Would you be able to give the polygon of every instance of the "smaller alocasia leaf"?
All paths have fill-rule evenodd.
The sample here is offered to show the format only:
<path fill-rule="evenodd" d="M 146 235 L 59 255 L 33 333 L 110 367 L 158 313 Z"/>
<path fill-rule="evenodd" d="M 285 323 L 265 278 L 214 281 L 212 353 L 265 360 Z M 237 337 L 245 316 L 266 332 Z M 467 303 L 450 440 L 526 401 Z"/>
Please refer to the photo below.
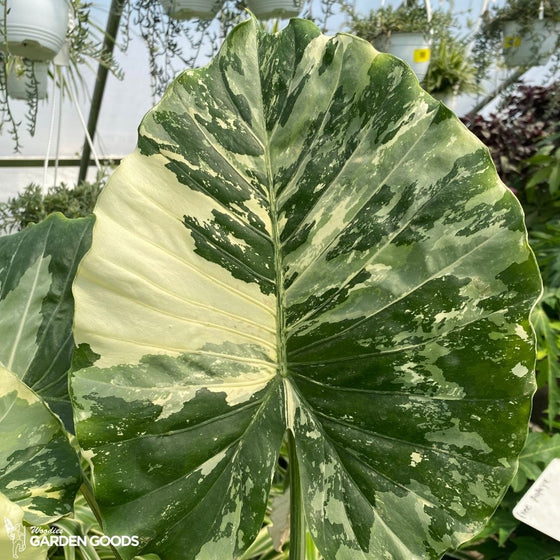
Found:
<path fill-rule="evenodd" d="M 47 292 L 52 279 L 49 270 L 50 257 L 42 258 L 38 256 L 23 274 L 17 287 L 6 295 L 1 304 L 0 328 L 4 334 L 2 344 L 3 350 L 5 350 L 5 365 L 11 370 L 16 371 L 27 372 L 36 351 L 36 339 L 42 320 L 41 313 L 33 310 L 40 310 L 43 297 Z"/>
<path fill-rule="evenodd" d="M 21 507 L 11 501 L 4 495 L 0 491 L 0 517 L 3 521 L 0 525 L 0 558 L 5 559 L 16 558 L 19 560 L 44 560 L 47 558 L 48 546 L 30 546 L 29 540 L 32 535 L 30 529 L 23 524 L 24 513 Z"/>
<path fill-rule="evenodd" d="M 26 386 L 15 374 L 0 366 L 0 492 L 24 511 L 24 520 L 29 523 L 39 525 L 50 523 L 71 511 L 74 498 L 81 481 L 80 468 L 78 458 L 60 421 L 33 391 Z"/>
<path fill-rule="evenodd" d="M 72 326 L 74 305 L 71 288 L 78 264 L 91 243 L 91 231 L 94 217 L 70 220 L 59 214 L 54 214 L 39 224 L 31 226 L 21 232 L 0 238 L 0 363 L 15 374 L 44 399 L 54 411 L 60 415 L 67 427 L 71 427 L 72 417 L 67 388 L 67 374 L 70 367 L 73 347 Z"/>

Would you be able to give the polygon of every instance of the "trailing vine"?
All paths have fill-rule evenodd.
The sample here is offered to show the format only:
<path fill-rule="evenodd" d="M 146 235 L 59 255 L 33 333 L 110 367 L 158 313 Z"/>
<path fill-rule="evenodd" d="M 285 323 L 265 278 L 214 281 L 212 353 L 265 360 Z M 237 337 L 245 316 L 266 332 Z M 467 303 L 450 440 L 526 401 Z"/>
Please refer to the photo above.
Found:
<path fill-rule="evenodd" d="M 505 4 L 498 7 L 494 6 L 484 14 L 482 24 L 475 38 L 473 52 L 478 72 L 478 80 L 488 79 L 492 66 L 492 61 L 499 60 L 503 45 L 503 29 L 505 23 L 514 21 L 520 26 L 518 32 L 523 35 L 531 36 L 533 23 L 537 20 L 542 18 L 550 24 L 549 31 L 553 33 L 560 20 L 560 4 L 555 0 L 508 0 Z M 560 62 L 558 54 L 560 47 L 560 35 L 557 35 L 555 51 L 552 57 L 552 65 L 555 73 L 558 69 Z"/>
<path fill-rule="evenodd" d="M 223 40 L 234 26 L 247 17 L 247 6 L 244 0 L 226 0 L 213 20 L 196 19 L 182 21 L 169 18 L 160 2 L 153 0 L 124 0 L 119 31 L 116 46 L 122 52 L 126 52 L 130 46 L 133 33 L 137 33 L 146 45 L 152 98 L 157 101 L 178 72 L 184 69 L 200 66 L 215 55 Z M 120 80 L 125 74 L 113 56 L 106 53 L 103 48 L 105 30 L 94 22 L 91 15 L 92 2 L 81 0 L 72 0 L 73 15 L 67 36 L 69 51 L 69 71 L 66 78 L 55 84 L 66 93 L 77 91 L 80 84 L 85 91 L 84 69 L 95 71 L 95 65 L 100 64 L 109 69 L 111 73 Z M 7 46 L 6 33 L 3 33 L 5 55 L 1 55 L 0 84 L 0 126 L 6 126 L 12 136 L 15 152 L 21 151 L 20 131 L 21 122 L 17 121 L 11 108 L 7 90 L 7 68 L 13 58 Z M 307 0 L 302 11 L 303 16 L 313 20 L 325 31 L 328 27 L 330 18 L 346 6 L 346 0 Z M 30 90 L 27 112 L 25 116 L 28 131 L 33 137 L 37 117 L 38 97 L 35 90 Z M 3 30 L 7 27 L 7 0 L 0 0 L 3 14 Z"/>

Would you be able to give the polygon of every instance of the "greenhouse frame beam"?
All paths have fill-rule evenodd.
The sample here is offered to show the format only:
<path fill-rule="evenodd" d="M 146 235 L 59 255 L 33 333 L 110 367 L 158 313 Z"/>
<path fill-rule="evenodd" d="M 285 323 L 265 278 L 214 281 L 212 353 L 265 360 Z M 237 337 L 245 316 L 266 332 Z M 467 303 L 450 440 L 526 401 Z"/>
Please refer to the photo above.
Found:
<path fill-rule="evenodd" d="M 513 84 L 520 80 L 523 75 L 527 72 L 527 68 L 521 68 L 506 78 L 503 82 L 487 95 L 471 109 L 465 117 L 466 118 L 472 118 L 493 101 L 500 94 Z"/>
<path fill-rule="evenodd" d="M 109 70 L 105 65 L 99 63 L 90 109 L 87 127 L 87 132 L 82 151 L 78 180 L 78 184 L 85 180 L 90 163 L 91 151 L 91 146 L 88 137 L 88 133 L 92 143 L 93 142 L 98 122 L 99 115 L 104 94 Z M 102 56 L 112 55 L 114 48 L 122 14 L 125 0 L 112 0 L 106 27 L 102 50 Z"/>
<path fill-rule="evenodd" d="M 7 158 L 0 158 L 0 168 L 26 168 L 43 167 L 45 164 L 45 159 L 41 157 L 21 158 L 16 158 L 11 157 Z M 49 158 L 48 163 L 49 167 L 59 166 L 60 167 L 78 167 L 81 162 L 81 158 Z M 105 166 L 115 166 L 119 164 L 123 157 L 119 156 L 117 157 L 108 157 L 100 159 L 99 162 Z M 95 165 L 95 160 L 91 159 L 89 161 L 89 165 Z"/>

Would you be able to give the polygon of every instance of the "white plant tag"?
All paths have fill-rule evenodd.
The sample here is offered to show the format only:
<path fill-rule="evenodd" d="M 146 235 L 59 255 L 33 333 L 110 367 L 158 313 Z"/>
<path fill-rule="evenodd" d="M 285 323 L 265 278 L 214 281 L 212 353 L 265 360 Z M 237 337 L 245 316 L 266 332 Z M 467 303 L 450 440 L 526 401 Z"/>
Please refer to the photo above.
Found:
<path fill-rule="evenodd" d="M 512 511 L 515 518 L 560 542 L 560 459 L 556 458 L 550 463 Z"/>

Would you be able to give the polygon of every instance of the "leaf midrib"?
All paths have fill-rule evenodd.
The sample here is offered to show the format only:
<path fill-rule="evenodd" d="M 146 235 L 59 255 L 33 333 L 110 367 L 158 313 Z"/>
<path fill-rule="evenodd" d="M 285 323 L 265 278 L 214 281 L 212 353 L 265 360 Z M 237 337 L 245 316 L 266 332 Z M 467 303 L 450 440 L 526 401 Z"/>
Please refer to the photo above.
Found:
<path fill-rule="evenodd" d="M 278 221 L 278 202 L 275 189 L 270 150 L 271 139 L 270 141 L 271 132 L 267 132 L 265 119 L 264 94 L 260 65 L 262 61 L 258 60 L 258 85 L 260 92 L 258 98 L 261 102 L 260 115 L 262 120 L 260 124 L 265 136 L 263 144 L 264 148 L 264 157 L 269 197 L 269 207 L 271 226 L 271 237 L 274 256 L 274 267 L 276 294 L 276 334 L 277 356 L 277 373 L 284 378 L 288 376 L 286 341 L 285 295 L 283 271 L 282 245 L 280 239 L 280 227 Z"/>

